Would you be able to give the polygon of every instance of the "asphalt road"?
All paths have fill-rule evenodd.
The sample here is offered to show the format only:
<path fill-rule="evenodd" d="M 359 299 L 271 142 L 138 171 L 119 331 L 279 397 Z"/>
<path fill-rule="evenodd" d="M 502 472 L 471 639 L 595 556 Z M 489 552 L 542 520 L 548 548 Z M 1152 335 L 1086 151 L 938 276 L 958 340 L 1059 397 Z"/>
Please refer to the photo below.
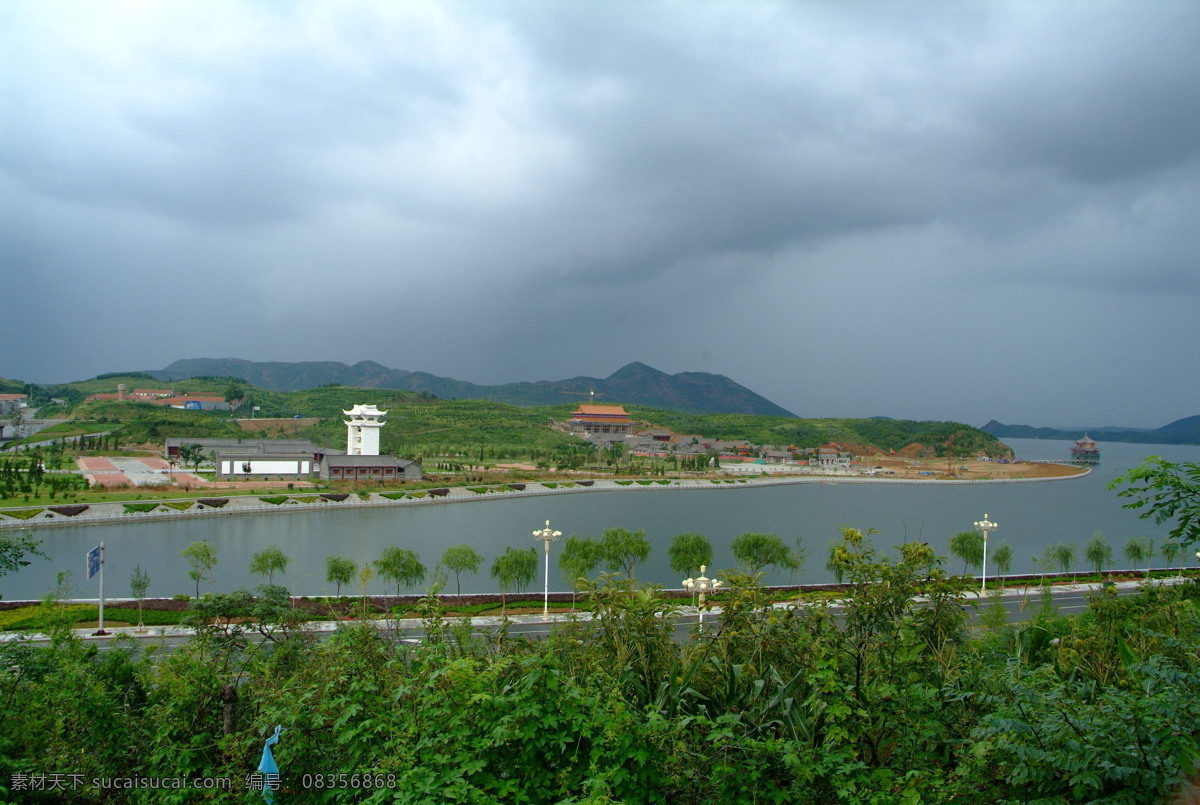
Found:
<path fill-rule="evenodd" d="M 115 646 L 113 638 L 120 633 L 135 638 L 143 647 L 169 651 L 191 640 L 192 632 L 181 627 L 149 627 L 140 635 L 133 626 L 110 628 L 108 636 L 96 636 L 91 629 L 76 630 L 76 634 L 86 641 L 96 643 L 102 651 Z M 1000 596 L 983 598 L 971 597 L 966 605 L 972 623 L 979 623 L 984 609 L 993 600 L 1001 601 L 1009 622 L 1020 622 L 1030 620 L 1041 605 L 1040 590 L 1034 586 L 1020 590 L 1008 590 Z M 552 615 L 546 621 L 539 615 L 518 615 L 508 618 L 508 635 L 535 639 L 542 638 L 574 616 Z M 1056 610 L 1062 615 L 1078 614 L 1087 608 L 1089 599 L 1100 585 L 1050 587 Z M 399 621 L 377 621 L 380 627 L 391 632 L 396 640 L 420 641 L 425 636 L 420 620 Z M 674 639 L 682 644 L 691 638 L 700 622 L 700 614 L 693 608 L 687 607 L 675 616 Z M 494 635 L 503 625 L 502 618 L 494 617 L 473 617 L 473 633 L 482 636 Z M 340 626 L 336 622 L 319 622 L 308 625 L 317 639 L 325 639 Z M 36 644 L 49 642 L 43 635 L 0 634 L 0 642 L 27 641 Z M 1133 581 L 1113 585 L 1118 595 L 1136 595 L 1140 586 Z M 715 609 L 702 614 L 705 628 L 716 628 L 720 622 L 720 611 Z M 835 603 L 831 608 L 839 620 L 843 607 Z M 789 605 L 779 604 L 775 608 L 784 608 Z M 257 632 L 249 632 L 253 639 Z"/>

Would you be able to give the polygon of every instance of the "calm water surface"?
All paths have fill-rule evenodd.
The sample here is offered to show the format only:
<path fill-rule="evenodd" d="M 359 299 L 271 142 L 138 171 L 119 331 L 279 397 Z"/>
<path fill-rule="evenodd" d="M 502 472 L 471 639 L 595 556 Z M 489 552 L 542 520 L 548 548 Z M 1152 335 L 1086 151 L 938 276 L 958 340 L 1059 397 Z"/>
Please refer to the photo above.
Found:
<path fill-rule="evenodd" d="M 535 545 L 530 533 L 547 519 L 565 534 L 598 535 L 608 527 L 644 528 L 653 546 L 650 558 L 639 570 L 639 578 L 670 587 L 681 586 L 667 562 L 667 547 L 678 532 L 697 531 L 714 543 L 716 568 L 732 566 L 729 543 L 743 531 L 775 532 L 789 542 L 800 536 L 812 553 L 800 577 L 806 583 L 832 580 L 824 565 L 827 546 L 844 525 L 878 529 L 874 544 L 886 548 L 914 538 L 926 541 L 945 554 L 952 534 L 969 529 L 986 513 L 999 526 L 989 541 L 989 553 L 1005 542 L 1014 548 L 1014 572 L 1035 571 L 1031 557 L 1057 541 L 1077 544 L 1081 570 L 1083 545 L 1097 529 L 1105 533 L 1119 558 L 1124 542 L 1133 535 L 1160 538 L 1168 530 L 1121 508 L 1121 501 L 1105 485 L 1150 454 L 1176 461 L 1200 461 L 1200 446 L 1102 444 L 1103 463 L 1084 478 L 1040 483 L 960 485 L 812 484 L 773 487 L 611 492 L 500 499 L 433 506 L 257 515 L 54 528 L 35 531 L 51 561 L 36 560 L 24 570 L 0 579 L 0 592 L 6 600 L 39 598 L 54 586 L 57 571 L 69 571 L 74 596 L 96 597 L 96 581 L 85 579 L 84 558 L 87 550 L 102 541 L 106 544 L 105 597 L 128 597 L 128 578 L 136 562 L 151 574 L 151 597 L 195 591 L 179 552 L 194 540 L 207 539 L 217 548 L 216 584 L 201 588 L 224 591 L 262 583 L 246 572 L 252 554 L 273 543 L 293 558 L 286 581 L 296 594 L 334 593 L 324 579 L 324 560 L 329 555 L 347 556 L 361 563 L 374 560 L 387 545 L 411 548 L 431 570 L 446 546 L 467 543 L 486 557 L 480 574 L 462 577 L 463 592 L 495 592 L 487 567 L 506 547 Z M 1069 441 L 1007 440 L 1020 458 L 1061 459 L 1069 456 Z M 551 558 L 551 589 L 566 589 L 555 564 L 560 546 L 554 545 Z M 783 571 L 768 577 L 768 583 L 788 583 L 788 574 Z M 375 580 L 371 591 L 384 593 L 385 583 Z"/>

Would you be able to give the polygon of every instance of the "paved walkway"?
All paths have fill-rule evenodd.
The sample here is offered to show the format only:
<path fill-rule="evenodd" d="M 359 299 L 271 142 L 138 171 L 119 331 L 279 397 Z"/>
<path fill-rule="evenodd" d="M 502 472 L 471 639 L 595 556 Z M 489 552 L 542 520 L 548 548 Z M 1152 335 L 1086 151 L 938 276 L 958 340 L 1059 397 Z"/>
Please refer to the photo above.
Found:
<path fill-rule="evenodd" d="M 77 637 L 87 641 L 104 641 L 121 634 L 140 639 L 193 637 L 196 630 L 181 626 L 151 626 L 139 631 L 136 626 L 110 627 L 106 629 L 107 635 L 97 636 L 93 627 L 72 630 Z M 474 628 L 500 628 L 506 621 L 511 625 L 539 625 L 591 620 L 591 613 L 582 611 L 570 613 L 551 613 L 547 619 L 540 614 L 511 615 L 504 619 L 498 615 L 468 617 Z M 1109 583 L 1089 583 L 1073 585 L 1054 585 L 1048 588 L 1056 598 L 1085 595 L 1106 587 Z M 422 619 L 374 619 L 369 622 L 381 629 L 392 631 L 420 631 L 423 627 Z M 1009 602 L 1026 598 L 1035 606 L 1042 588 L 1035 584 L 1019 588 L 1005 588 L 996 598 Z M 304 624 L 305 631 L 317 634 L 327 634 L 347 625 L 358 625 L 358 620 L 346 621 L 315 621 Z M 40 633 L 0 632 L 0 642 L 49 642 L 49 636 Z M 1142 585 L 1141 580 L 1110 583 L 1117 591 L 1132 592 Z M 702 613 L 696 606 L 680 606 L 676 612 L 683 617 L 696 617 Z M 1154 580 L 1154 585 L 1171 585 L 1187 579 L 1174 578 Z M 792 609 L 795 603 L 786 601 L 772 604 L 774 610 Z M 986 603 L 989 599 L 967 593 L 967 603 Z M 722 609 L 715 606 L 704 610 L 705 617 L 720 616 Z M 70 603 L 96 604 L 99 599 L 72 599 Z M 830 605 L 837 608 L 843 602 L 835 600 Z M 450 618 L 456 622 L 461 618 Z"/>

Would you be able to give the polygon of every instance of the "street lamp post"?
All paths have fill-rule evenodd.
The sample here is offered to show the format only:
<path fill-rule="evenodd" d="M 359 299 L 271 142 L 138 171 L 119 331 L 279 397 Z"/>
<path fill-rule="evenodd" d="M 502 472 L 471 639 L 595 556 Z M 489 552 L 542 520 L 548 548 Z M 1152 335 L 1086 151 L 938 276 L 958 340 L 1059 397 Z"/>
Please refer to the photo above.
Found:
<path fill-rule="evenodd" d="M 545 528 L 538 530 L 532 532 L 534 538 L 543 541 L 544 545 L 545 567 L 544 592 L 544 608 L 543 615 L 544 619 L 548 619 L 548 584 L 550 543 L 562 536 L 562 532 L 551 529 L 549 520 L 545 520 Z"/>
<path fill-rule="evenodd" d="M 709 579 L 705 576 L 706 566 L 702 565 L 700 568 L 701 574 L 698 578 L 688 578 L 682 581 L 683 587 L 691 592 L 695 592 L 699 594 L 698 600 L 699 606 L 699 623 L 703 624 L 703 609 L 705 602 L 705 595 L 707 591 L 711 590 L 715 591 L 722 586 L 722 582 L 718 580 Z"/>
<path fill-rule="evenodd" d="M 982 581 L 981 592 L 986 592 L 986 572 L 987 550 L 987 543 L 989 532 L 997 528 L 999 524 L 989 521 L 987 513 L 981 521 L 975 521 L 974 526 L 983 532 L 983 551 L 982 574 Z"/>

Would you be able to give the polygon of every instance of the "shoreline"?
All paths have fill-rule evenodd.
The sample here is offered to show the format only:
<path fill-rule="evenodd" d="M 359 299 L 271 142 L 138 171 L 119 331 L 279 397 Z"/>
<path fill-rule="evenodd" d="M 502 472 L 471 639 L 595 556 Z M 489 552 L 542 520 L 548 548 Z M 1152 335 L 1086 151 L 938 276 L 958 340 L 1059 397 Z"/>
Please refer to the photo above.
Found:
<path fill-rule="evenodd" d="M 811 483 L 832 485 L 853 484 L 947 485 L 962 486 L 1047 482 L 1080 479 L 1092 473 L 1090 467 L 1072 475 L 1026 478 L 938 479 L 822 474 L 785 474 L 747 478 L 645 479 L 582 479 L 588 485 L 581 486 L 579 481 L 521 482 L 524 488 L 518 490 L 507 484 L 449 487 L 443 496 L 430 495 L 426 489 L 406 494 L 423 496 L 392 499 L 379 492 L 368 493 L 365 499 L 353 493 L 340 502 L 319 498 L 320 493 L 308 490 L 296 490 L 276 495 L 230 495 L 223 507 L 177 509 L 164 505 L 164 501 L 109 501 L 87 504 L 51 504 L 43 506 L 6 507 L 0 510 L 0 531 L 82 525 L 160 521 L 169 519 L 264 514 L 278 514 L 347 509 L 432 505 L 592 492 L 741 489 Z M 37 508 L 43 511 L 27 520 L 2 515 L 7 510 L 18 511 Z M 51 512 L 53 505 L 61 507 L 86 505 L 86 510 L 73 516 Z M 157 503 L 160 508 L 149 512 L 130 512 L 124 507 L 135 503 Z M 214 497 L 210 494 L 169 499 L 173 501 L 197 501 Z M 264 502 L 263 497 L 284 497 L 288 501 L 278 504 Z M 294 498 L 318 496 L 317 502 L 302 502 Z"/>

